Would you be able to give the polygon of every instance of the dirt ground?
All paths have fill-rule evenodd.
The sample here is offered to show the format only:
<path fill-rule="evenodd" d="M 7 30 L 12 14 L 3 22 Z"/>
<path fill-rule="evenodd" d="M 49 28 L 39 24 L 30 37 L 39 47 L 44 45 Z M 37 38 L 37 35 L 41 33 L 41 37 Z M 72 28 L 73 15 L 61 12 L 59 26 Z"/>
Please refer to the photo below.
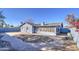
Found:
<path fill-rule="evenodd" d="M 35 34 L 26 33 L 18 32 L 13 32 L 9 33 L 6 33 L 12 36 L 14 36 L 21 39 L 26 42 L 34 43 L 39 42 L 47 42 L 45 43 L 56 40 L 63 41 L 64 45 L 63 43 L 63 47 L 59 47 L 51 48 L 53 47 L 49 48 L 51 47 L 47 47 L 44 49 L 42 50 L 49 51 L 47 50 L 51 51 L 49 50 L 54 51 L 79 51 L 79 50 L 76 45 L 76 43 L 72 40 L 74 39 L 65 38 L 67 37 L 62 35 L 56 36 L 45 36 L 41 35 L 37 34 L 39 35 Z"/>

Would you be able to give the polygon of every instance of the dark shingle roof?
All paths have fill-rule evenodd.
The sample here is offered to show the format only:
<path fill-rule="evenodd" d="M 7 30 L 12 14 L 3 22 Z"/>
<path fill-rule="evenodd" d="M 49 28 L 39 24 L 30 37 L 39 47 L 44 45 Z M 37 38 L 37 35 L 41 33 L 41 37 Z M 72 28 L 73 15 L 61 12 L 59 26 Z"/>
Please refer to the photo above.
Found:
<path fill-rule="evenodd" d="M 42 27 L 53 26 L 61 26 L 63 24 L 61 23 L 50 23 L 42 25 L 40 24 L 35 24 L 26 22 L 29 24 L 36 27 Z M 25 23 L 20 26 L 23 26 L 25 24 L 27 23 Z"/>

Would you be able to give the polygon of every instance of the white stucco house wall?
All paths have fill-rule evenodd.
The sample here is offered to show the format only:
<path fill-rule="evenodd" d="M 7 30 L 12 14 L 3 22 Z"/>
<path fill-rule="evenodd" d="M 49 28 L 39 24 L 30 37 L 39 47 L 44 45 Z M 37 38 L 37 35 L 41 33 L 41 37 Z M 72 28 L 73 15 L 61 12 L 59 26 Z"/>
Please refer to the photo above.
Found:
<path fill-rule="evenodd" d="M 33 33 L 33 26 L 30 24 L 27 23 L 23 24 L 20 28 L 22 33 L 23 32 Z"/>

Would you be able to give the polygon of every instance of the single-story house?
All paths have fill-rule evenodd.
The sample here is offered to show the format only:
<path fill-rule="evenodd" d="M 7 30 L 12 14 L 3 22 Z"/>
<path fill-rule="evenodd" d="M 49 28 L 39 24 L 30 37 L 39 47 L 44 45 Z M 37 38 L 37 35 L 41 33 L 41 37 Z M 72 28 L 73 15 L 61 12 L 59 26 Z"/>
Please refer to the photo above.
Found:
<path fill-rule="evenodd" d="M 63 23 L 54 23 L 42 24 L 43 25 L 39 24 L 33 24 L 29 23 L 26 23 L 22 24 L 20 28 L 21 30 L 21 32 L 33 33 L 37 33 L 48 34 L 52 34 L 57 35 L 55 34 L 59 31 L 55 28 L 59 27 L 63 27 Z"/>

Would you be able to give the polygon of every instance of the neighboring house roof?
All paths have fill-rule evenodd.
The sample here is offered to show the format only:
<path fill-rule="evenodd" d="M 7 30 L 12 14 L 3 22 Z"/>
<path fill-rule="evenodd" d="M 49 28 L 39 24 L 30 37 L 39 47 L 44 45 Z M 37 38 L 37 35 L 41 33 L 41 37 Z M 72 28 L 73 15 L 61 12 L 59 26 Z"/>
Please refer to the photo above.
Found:
<path fill-rule="evenodd" d="M 46 25 L 53 26 L 60 26 L 64 24 L 62 23 L 49 23 Z"/>
<path fill-rule="evenodd" d="M 63 28 L 74 28 L 74 26 L 66 26 Z"/>

